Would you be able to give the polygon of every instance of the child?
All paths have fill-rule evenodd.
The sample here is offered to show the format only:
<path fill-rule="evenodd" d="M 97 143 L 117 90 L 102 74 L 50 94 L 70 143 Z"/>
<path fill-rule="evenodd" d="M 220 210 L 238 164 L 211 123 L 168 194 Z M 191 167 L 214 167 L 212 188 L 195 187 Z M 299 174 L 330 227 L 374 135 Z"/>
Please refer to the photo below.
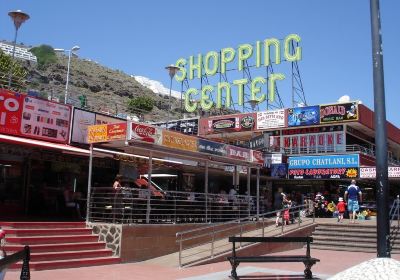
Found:
<path fill-rule="evenodd" d="M 342 197 L 339 197 L 339 201 L 337 205 L 337 209 L 339 213 L 338 218 L 338 222 L 339 222 L 343 221 L 344 211 L 345 213 L 346 206 L 345 202 L 344 202 Z"/>

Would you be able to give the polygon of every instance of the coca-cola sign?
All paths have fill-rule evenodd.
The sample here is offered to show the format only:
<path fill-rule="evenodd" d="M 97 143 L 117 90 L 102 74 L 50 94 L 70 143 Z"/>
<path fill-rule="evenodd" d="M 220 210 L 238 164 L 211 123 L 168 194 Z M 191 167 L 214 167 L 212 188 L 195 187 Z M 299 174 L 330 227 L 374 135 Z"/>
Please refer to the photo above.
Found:
<path fill-rule="evenodd" d="M 147 125 L 136 123 L 132 123 L 131 126 L 131 130 L 130 139 L 133 140 L 142 141 L 152 143 L 159 143 L 161 140 L 161 133 L 159 129 L 155 127 Z"/>

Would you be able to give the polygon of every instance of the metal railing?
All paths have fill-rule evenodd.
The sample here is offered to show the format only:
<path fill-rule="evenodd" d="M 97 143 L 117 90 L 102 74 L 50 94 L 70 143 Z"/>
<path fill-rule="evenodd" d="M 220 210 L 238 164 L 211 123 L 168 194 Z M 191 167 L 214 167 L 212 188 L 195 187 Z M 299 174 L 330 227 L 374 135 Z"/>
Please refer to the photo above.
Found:
<path fill-rule="evenodd" d="M 30 255 L 30 250 L 29 246 L 25 246 L 23 250 L 17 252 L 0 260 L 0 272 L 1 272 L 11 265 L 18 262 L 18 261 L 23 260 L 23 262 L 20 276 L 20 280 L 30 280 L 30 271 L 29 267 Z"/>
<path fill-rule="evenodd" d="M 271 236 L 282 235 L 286 233 L 315 223 L 315 212 L 310 210 L 308 205 L 300 205 L 294 207 L 277 210 L 262 214 L 258 216 L 252 216 L 227 222 L 208 225 L 203 227 L 176 233 L 176 241 L 179 245 L 179 266 L 182 267 L 201 261 L 214 258 L 230 252 L 231 248 L 231 244 L 227 241 L 227 237 L 235 235 L 244 236 Z M 284 222 L 284 212 L 289 210 L 289 223 Z M 251 243 L 239 243 L 240 248 L 253 244 Z M 279 225 L 275 226 L 277 218 L 277 213 L 279 213 Z"/>
<path fill-rule="evenodd" d="M 395 200 L 394 200 L 389 213 L 390 225 L 389 246 L 390 251 L 392 250 L 394 246 L 398 236 L 400 229 L 400 198 L 398 194 Z"/>
<path fill-rule="evenodd" d="M 152 190 L 145 188 L 122 188 L 116 191 L 109 188 L 105 188 L 97 187 L 92 190 L 89 208 L 89 220 L 93 222 L 120 223 L 124 224 L 141 223 L 198 223 L 221 222 L 248 217 L 257 213 L 256 204 L 256 197 L 252 196 L 237 195 L 232 197 L 222 194 L 210 194 L 189 192 L 167 191 Z"/>

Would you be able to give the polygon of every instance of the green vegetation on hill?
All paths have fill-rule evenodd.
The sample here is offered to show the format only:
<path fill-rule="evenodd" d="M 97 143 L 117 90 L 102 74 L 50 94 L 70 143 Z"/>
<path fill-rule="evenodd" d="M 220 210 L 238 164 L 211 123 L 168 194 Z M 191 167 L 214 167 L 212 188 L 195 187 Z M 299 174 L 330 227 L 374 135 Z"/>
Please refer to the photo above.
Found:
<path fill-rule="evenodd" d="M 15 91 L 19 91 L 23 88 L 25 84 L 25 80 L 27 73 L 26 69 L 16 60 L 13 61 L 12 57 L 6 54 L 0 50 L 0 87 L 8 87 L 8 83 L 9 79 L 10 71 L 12 72 L 12 81 L 11 86 Z"/>
<path fill-rule="evenodd" d="M 51 46 L 47 45 L 39 45 L 41 46 L 31 48 L 30 50 L 37 58 L 37 62 L 39 67 L 43 69 L 47 67 L 48 65 L 57 63 L 58 60 L 56 54 L 54 50 Z"/>
<path fill-rule="evenodd" d="M 154 105 L 154 101 L 151 97 L 147 96 L 137 96 L 139 97 L 135 97 L 129 100 L 128 104 L 128 108 L 130 112 L 135 113 L 141 112 L 142 111 L 149 112 L 153 110 Z"/>

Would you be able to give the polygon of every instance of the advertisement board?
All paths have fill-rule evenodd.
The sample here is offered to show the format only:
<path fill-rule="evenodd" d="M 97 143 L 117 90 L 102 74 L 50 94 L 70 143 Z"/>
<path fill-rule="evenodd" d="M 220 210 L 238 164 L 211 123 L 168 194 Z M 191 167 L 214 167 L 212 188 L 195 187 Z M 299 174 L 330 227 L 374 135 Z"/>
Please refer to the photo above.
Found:
<path fill-rule="evenodd" d="M 78 143 L 87 144 L 88 128 L 89 125 L 94 125 L 96 116 L 95 113 L 86 111 L 80 109 L 74 108 L 74 113 L 72 130 L 72 134 L 71 141 L 74 142 Z"/>
<path fill-rule="evenodd" d="M 118 140 L 122 140 L 126 139 L 126 132 L 127 126 L 126 122 L 121 122 L 123 123 L 111 124 L 106 124 L 94 125 L 88 126 L 88 143 L 93 143 L 106 142 Z"/>
<path fill-rule="evenodd" d="M 270 141 L 270 135 L 266 133 L 267 134 L 264 134 L 251 138 L 248 143 L 248 147 L 251 149 L 257 150 L 261 150 L 269 147 Z"/>
<path fill-rule="evenodd" d="M 24 104 L 22 113 L 21 130 L 21 135 L 24 136 L 54 142 L 67 143 L 69 138 L 69 132 L 71 113 L 71 108 L 72 107 L 50 101 L 24 96 Z"/>
<path fill-rule="evenodd" d="M 228 157 L 241 160 L 250 161 L 251 159 L 251 150 L 244 148 L 239 147 L 230 145 L 226 145 L 227 154 L 227 158 Z"/>
<path fill-rule="evenodd" d="M 189 118 L 191 119 L 173 120 L 168 122 L 168 130 L 171 130 L 179 132 L 184 134 L 191 135 L 198 135 L 199 122 L 199 118 Z M 166 122 L 158 122 L 152 124 L 154 125 L 161 128 L 166 128 Z"/>
<path fill-rule="evenodd" d="M 320 123 L 320 113 L 319 106 L 309 106 L 307 107 L 303 107 L 289 108 L 288 111 L 288 127 L 301 126 L 316 125 Z"/>
<path fill-rule="evenodd" d="M 217 155 L 222 156 L 226 156 L 227 154 L 226 148 L 224 143 L 220 143 L 202 139 L 198 139 L 198 151 L 200 152 Z"/>
<path fill-rule="evenodd" d="M 17 135 L 21 135 L 21 121 L 23 106 L 24 99 L 22 95 L 15 95 L 14 93 L 4 89 L 0 89 L 0 133 L 5 134 Z"/>
<path fill-rule="evenodd" d="M 344 179 L 357 178 L 359 175 L 359 154 L 349 154 L 347 155 L 339 155 L 317 156 L 307 156 L 289 157 L 288 162 L 288 174 L 290 179 Z"/>
<path fill-rule="evenodd" d="M 312 153 L 320 151 L 341 152 L 345 152 L 345 142 L 345 132 L 341 131 L 337 132 L 315 133 L 308 134 L 288 135 L 283 136 L 283 148 L 290 150 L 291 153 L 300 152 L 300 151 L 306 153 L 308 152 Z"/>
<path fill-rule="evenodd" d="M 358 120 L 358 103 L 356 102 L 352 102 L 350 103 L 329 104 L 327 105 L 320 105 L 320 124 L 327 123 L 343 122 L 350 121 L 354 121 Z"/>
<path fill-rule="evenodd" d="M 242 131 L 255 130 L 256 126 L 256 121 L 257 113 L 245 113 L 241 114 L 211 117 L 207 118 L 203 118 L 199 120 L 199 135 L 209 134 L 216 133 L 220 133 L 225 130 L 238 132 Z"/>
<path fill-rule="evenodd" d="M 140 141 L 158 144 L 161 145 L 162 143 L 162 133 L 161 129 L 150 125 L 147 125 L 133 122 L 131 123 L 130 124 L 130 140 Z"/>
<path fill-rule="evenodd" d="M 371 179 L 375 179 L 376 177 L 376 168 L 374 167 L 360 167 L 360 178 Z M 391 178 L 400 178 L 400 167 L 388 167 L 388 177 Z"/>
<path fill-rule="evenodd" d="M 273 164 L 278 164 L 282 163 L 282 154 L 265 154 L 264 157 L 264 167 L 270 168 Z"/>
<path fill-rule="evenodd" d="M 261 151 L 257 151 L 251 150 L 252 158 L 251 156 L 251 161 L 256 163 L 263 164 L 264 164 L 264 156 L 262 152 Z"/>
<path fill-rule="evenodd" d="M 234 129 L 238 129 L 239 127 L 239 118 L 231 117 L 230 118 L 218 119 L 211 120 L 209 121 L 210 125 L 210 129 L 211 128 L 214 130 Z"/>
<path fill-rule="evenodd" d="M 162 145 L 168 147 L 182 150 L 191 151 L 197 151 L 197 138 L 192 136 L 185 135 L 177 132 L 168 131 L 163 129 L 162 134 Z"/>
<path fill-rule="evenodd" d="M 284 108 L 279 110 L 257 112 L 257 127 L 256 125 L 257 130 L 267 129 L 271 129 L 276 128 L 285 127 L 285 112 Z"/>
<path fill-rule="evenodd" d="M 278 163 L 280 164 L 272 164 L 271 167 L 271 177 L 278 178 L 286 178 L 287 174 L 287 164 L 283 163 Z"/>

